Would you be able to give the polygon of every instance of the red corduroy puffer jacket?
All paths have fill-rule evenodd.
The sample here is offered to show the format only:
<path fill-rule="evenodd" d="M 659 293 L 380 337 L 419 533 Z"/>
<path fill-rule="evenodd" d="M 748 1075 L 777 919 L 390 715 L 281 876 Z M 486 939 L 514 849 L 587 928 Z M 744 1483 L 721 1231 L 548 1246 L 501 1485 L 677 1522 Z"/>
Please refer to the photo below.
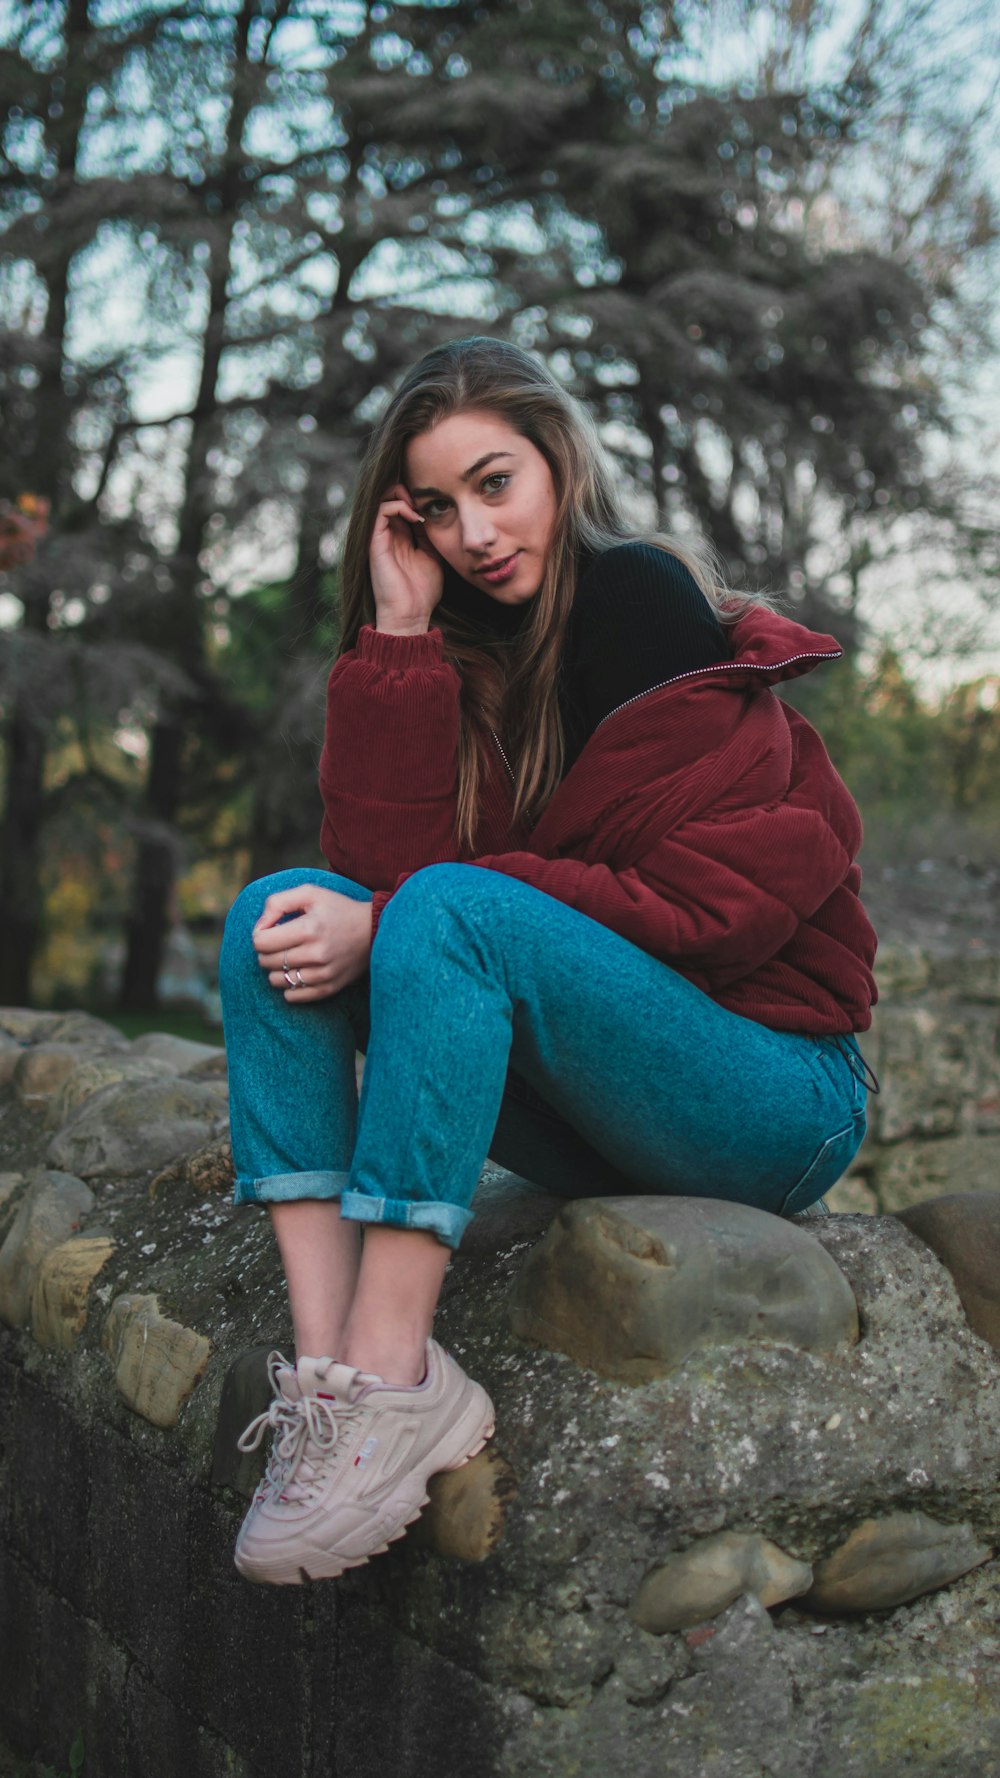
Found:
<path fill-rule="evenodd" d="M 498 745 L 485 759 L 475 849 L 462 853 L 455 843 L 459 680 L 443 656 L 441 632 L 398 638 L 366 627 L 330 673 L 320 784 L 325 808 L 321 844 L 331 868 L 374 891 L 374 921 L 403 877 L 431 863 L 462 859 L 515 877 L 578 909 L 672 966 L 723 1006 L 776 1029 L 828 1035 L 868 1029 L 871 1020 L 875 934 L 858 898 L 861 818 L 814 728 L 769 688 L 842 653 L 834 640 L 759 607 L 750 607 L 732 628 L 733 660 L 673 679 L 612 712 L 590 738 L 533 829 L 513 825 L 510 775 Z"/>

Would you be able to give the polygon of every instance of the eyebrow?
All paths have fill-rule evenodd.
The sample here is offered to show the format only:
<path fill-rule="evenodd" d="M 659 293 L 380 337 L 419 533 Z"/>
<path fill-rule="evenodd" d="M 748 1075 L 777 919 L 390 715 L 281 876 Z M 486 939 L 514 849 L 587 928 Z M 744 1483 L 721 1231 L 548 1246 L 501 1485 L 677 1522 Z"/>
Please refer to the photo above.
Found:
<path fill-rule="evenodd" d="M 501 451 L 494 451 L 485 454 L 460 475 L 461 482 L 468 482 L 472 477 L 489 463 L 500 458 L 511 458 L 513 453 Z M 411 489 L 411 496 L 417 498 L 442 493 L 435 487 L 420 487 Z"/>

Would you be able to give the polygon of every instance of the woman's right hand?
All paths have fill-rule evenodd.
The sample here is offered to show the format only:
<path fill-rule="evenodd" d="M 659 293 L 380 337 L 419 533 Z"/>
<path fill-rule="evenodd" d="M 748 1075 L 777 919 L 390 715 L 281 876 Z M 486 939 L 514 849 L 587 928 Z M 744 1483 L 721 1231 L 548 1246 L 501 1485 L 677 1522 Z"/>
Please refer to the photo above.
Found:
<path fill-rule="evenodd" d="M 443 569 L 440 561 L 423 535 L 423 521 L 413 506 L 404 487 L 397 484 L 380 504 L 370 546 L 369 566 L 376 607 L 376 627 L 381 631 L 400 635 L 423 633 L 428 630 L 433 610 L 441 598 L 443 587 Z"/>

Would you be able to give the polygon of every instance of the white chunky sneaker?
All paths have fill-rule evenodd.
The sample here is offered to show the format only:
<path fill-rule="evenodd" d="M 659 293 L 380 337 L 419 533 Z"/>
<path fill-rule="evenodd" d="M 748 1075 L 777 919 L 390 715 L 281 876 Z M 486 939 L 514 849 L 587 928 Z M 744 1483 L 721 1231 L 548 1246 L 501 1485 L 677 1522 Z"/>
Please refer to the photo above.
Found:
<path fill-rule="evenodd" d="M 300 1359 L 295 1371 L 275 1352 L 268 1363 L 276 1398 L 247 1428 L 238 1442 L 240 1450 L 254 1450 L 270 1427 L 275 1440 L 265 1474 L 236 1541 L 235 1562 L 247 1579 L 281 1585 L 335 1576 L 384 1550 L 416 1518 L 428 1498 L 427 1481 L 435 1473 L 460 1467 L 481 1448 L 494 1429 L 494 1411 L 489 1398 L 432 1339 L 428 1341 L 426 1379 L 418 1386 L 398 1387 L 330 1359 Z"/>
<path fill-rule="evenodd" d="M 266 1468 L 254 1494 L 244 1529 L 262 1500 L 273 1494 L 280 1494 L 285 1475 L 296 1454 L 300 1441 L 300 1429 L 302 1422 L 301 1391 L 295 1366 L 278 1351 L 274 1350 L 268 1354 L 267 1369 L 274 1397 L 266 1410 L 255 1418 L 237 1441 L 238 1450 L 249 1451 L 256 1449 L 269 1429 L 274 1437 Z"/>

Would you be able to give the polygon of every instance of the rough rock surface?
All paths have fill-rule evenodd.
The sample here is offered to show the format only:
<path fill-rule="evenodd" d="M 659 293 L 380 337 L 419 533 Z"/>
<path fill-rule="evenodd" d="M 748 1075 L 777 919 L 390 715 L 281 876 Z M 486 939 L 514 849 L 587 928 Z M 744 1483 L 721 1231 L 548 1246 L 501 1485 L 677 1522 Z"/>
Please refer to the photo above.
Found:
<path fill-rule="evenodd" d="M 220 1134 L 228 1121 L 224 1091 L 214 1084 L 200 1084 L 172 1077 L 162 1080 L 113 1084 L 91 1095 L 51 1141 L 48 1151 L 49 1164 L 74 1171 L 85 1179 L 97 1176 L 125 1176 L 142 1168 L 161 1168 L 180 1153 L 196 1149 L 208 1136 Z"/>
<path fill-rule="evenodd" d="M 165 1064 L 175 1074 L 186 1075 L 209 1064 L 222 1064 L 224 1072 L 225 1050 L 217 1046 L 156 1032 L 149 1032 L 135 1039 L 131 1047 L 133 1055 Z"/>
<path fill-rule="evenodd" d="M 752 1339 L 782 1342 L 811 1351 L 829 1351 L 858 1339 L 857 1306 L 847 1278 L 801 1226 L 744 1206 L 711 1199 L 625 1197 L 579 1201 L 566 1205 L 526 1261 L 512 1296 L 512 1328 L 518 1336 L 567 1354 L 606 1376 L 645 1381 L 676 1368 L 695 1347 Z"/>
<path fill-rule="evenodd" d="M 861 1039 L 863 1051 L 881 1081 L 882 1093 L 868 1097 L 869 1134 L 846 1179 L 834 1187 L 828 1198 L 833 1210 L 895 1212 L 926 1198 L 955 1191 L 995 1191 L 1000 1185 L 1000 953 L 977 934 L 959 949 L 903 943 L 881 945 L 876 963 L 881 999 L 874 1011 L 872 1030 Z"/>
<path fill-rule="evenodd" d="M 107 1087 L 125 1082 L 136 1083 L 164 1077 L 171 1072 L 166 1065 L 146 1057 L 136 1057 L 121 1051 L 89 1055 L 81 1061 L 77 1050 L 75 1064 L 52 1094 L 46 1108 L 48 1121 L 54 1128 L 61 1128 L 92 1095 Z"/>
<path fill-rule="evenodd" d="M 26 1104 L 41 1104 L 61 1087 L 77 1063 L 77 1051 L 69 1044 L 48 1042 L 22 1052 L 12 1075 L 15 1096 Z"/>
<path fill-rule="evenodd" d="M 198 1089 L 216 1095 L 197 1155 L 169 1148 L 170 1109 L 134 1143 L 131 1171 L 95 1170 L 80 1231 L 45 1246 L 30 1307 L 68 1244 L 115 1242 L 75 1309 L 73 1344 L 42 1347 L 27 1326 L 0 1334 L 0 1721 L 14 1745 L 58 1764 L 81 1726 L 94 1772 L 160 1778 L 268 1778 L 286 1770 L 367 1778 L 599 1778 L 626 1770 L 632 1778 L 987 1778 L 1000 1740 L 1000 1562 L 980 1557 L 1000 1543 L 1000 1358 L 972 1328 L 951 1273 L 926 1243 L 895 1217 L 843 1214 L 779 1229 L 830 1264 L 856 1302 L 860 1337 L 815 1349 L 759 1336 L 759 1319 L 713 1343 L 694 1295 L 686 1300 L 698 1337 L 668 1373 L 626 1382 L 512 1333 L 510 1299 L 519 1270 L 564 1205 L 487 1168 L 473 1225 L 446 1278 L 438 1329 L 441 1340 L 488 1388 L 497 1406 L 497 1438 L 467 1469 L 435 1481 L 425 1519 L 373 1564 L 313 1589 L 250 1589 L 232 1570 L 231 1543 L 261 1462 L 232 1451 L 238 1431 L 266 1404 L 266 1352 L 292 1346 L 286 1298 L 267 1217 L 230 1211 L 217 1087 L 172 1075 L 99 1088 L 70 1118 L 70 1130 L 103 1099 L 109 1142 L 119 1119 L 133 1141 L 135 1093 Z M 740 1595 L 702 1622 L 653 1634 L 629 1614 L 646 1583 L 680 1557 L 710 1568 L 721 1537 L 745 1552 L 773 1545 L 776 1574 L 821 1576 L 862 1544 L 870 1520 L 883 1539 L 866 1568 L 937 1589 L 877 1611 L 809 1608 L 807 1595 L 762 1605 L 748 1557 Z M 0 1221 L 7 1242 L 31 1201 L 52 1129 L 8 1089 L 0 1091 L 0 1168 L 9 1188 Z M 0 1030 L 20 1046 L 68 1041 L 56 1018 L 0 1013 Z M 975 1559 L 981 1564 L 942 1585 L 941 1550 Z M 281 1709 L 275 1709 L 274 1648 L 282 1648 Z M 144 1058 L 110 1040 L 107 1051 L 133 1067 Z M 898 1138 L 943 1147 L 962 1133 Z M 606 1315 L 601 1338 L 612 1351 L 620 1334 Z M 760 1301 L 767 1266 L 747 1283 Z M 921 993 L 944 992 L 929 971 Z"/>
<path fill-rule="evenodd" d="M 219 1193 L 231 1196 L 235 1180 L 230 1138 L 227 1134 L 200 1148 L 190 1155 L 167 1166 L 151 1182 L 150 1191 L 153 1196 L 180 1186 L 189 1186 L 201 1194 Z"/>

